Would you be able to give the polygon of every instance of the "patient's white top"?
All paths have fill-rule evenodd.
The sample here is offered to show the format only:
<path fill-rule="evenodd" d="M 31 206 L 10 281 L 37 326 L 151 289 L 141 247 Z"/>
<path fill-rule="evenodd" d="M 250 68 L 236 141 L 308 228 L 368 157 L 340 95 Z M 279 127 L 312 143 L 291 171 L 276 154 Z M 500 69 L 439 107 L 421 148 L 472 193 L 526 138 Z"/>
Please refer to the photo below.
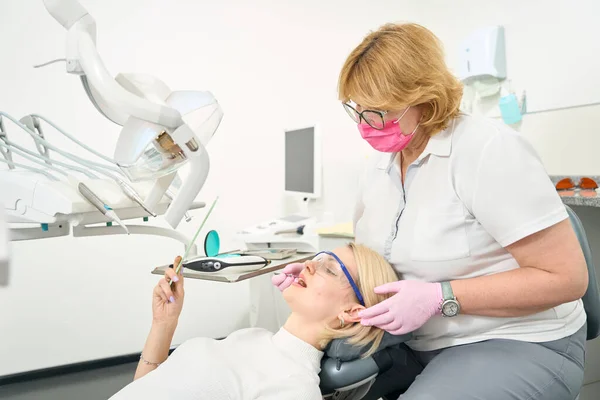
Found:
<path fill-rule="evenodd" d="M 518 268 L 518 264 L 505 247 L 523 238 L 568 218 L 565 208 L 534 149 L 521 135 L 501 123 L 478 117 L 461 115 L 444 131 L 432 137 L 422 155 L 408 168 L 403 187 L 397 154 L 382 154 L 366 171 L 361 180 L 358 200 L 354 219 L 356 240 L 381 253 L 405 279 L 435 282 L 484 276 Z M 465 315 L 449 318 L 435 316 L 414 334 L 414 339 L 407 344 L 415 350 L 429 350 L 495 338 L 540 342 L 559 339 L 574 333 L 586 322 L 582 301 L 577 300 L 531 316 L 508 318 L 499 318 Z"/>
<path fill-rule="evenodd" d="M 110 400 L 144 400 L 148 399 L 165 400 L 216 400 L 259 399 L 322 400 L 319 388 L 320 363 L 323 353 L 281 328 L 276 334 L 260 328 L 251 328 L 234 332 L 222 340 L 199 338 L 189 340 L 180 345 L 157 369 L 134 381 L 113 396 Z"/>

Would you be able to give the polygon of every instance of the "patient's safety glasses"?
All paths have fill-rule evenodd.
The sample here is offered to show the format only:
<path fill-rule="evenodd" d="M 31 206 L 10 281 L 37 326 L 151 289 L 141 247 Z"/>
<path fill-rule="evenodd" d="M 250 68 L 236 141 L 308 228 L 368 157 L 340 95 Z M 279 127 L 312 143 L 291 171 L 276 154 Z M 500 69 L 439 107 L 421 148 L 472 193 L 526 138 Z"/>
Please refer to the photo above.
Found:
<path fill-rule="evenodd" d="M 364 306 L 364 300 L 355 282 L 344 263 L 340 260 L 338 256 L 331 252 L 327 251 L 322 251 L 315 256 L 312 261 L 316 272 L 327 279 L 335 280 L 341 284 L 344 285 L 350 284 L 360 304 Z"/>

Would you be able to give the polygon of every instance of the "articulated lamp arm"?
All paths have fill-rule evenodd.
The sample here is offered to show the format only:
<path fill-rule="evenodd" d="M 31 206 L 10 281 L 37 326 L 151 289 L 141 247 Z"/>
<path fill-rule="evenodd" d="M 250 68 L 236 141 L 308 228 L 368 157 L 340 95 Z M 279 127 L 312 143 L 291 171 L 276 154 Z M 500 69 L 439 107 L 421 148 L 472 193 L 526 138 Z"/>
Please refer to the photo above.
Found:
<path fill-rule="evenodd" d="M 44 0 L 44 4 L 51 15 L 68 30 L 67 43 L 67 72 L 85 76 L 93 89 L 97 91 L 102 101 L 107 103 L 106 106 L 133 117 L 169 128 L 174 129 L 183 124 L 183 120 L 179 111 L 165 105 L 157 104 L 136 95 L 128 91 L 115 81 L 108 72 L 97 51 L 95 42 L 96 34 L 96 25 L 94 20 L 81 5 L 77 0 Z M 124 121 L 114 121 L 122 125 Z M 99 101 L 97 98 L 91 101 Z"/>
<path fill-rule="evenodd" d="M 171 91 L 166 85 L 156 78 L 131 74 L 125 75 L 121 74 L 114 78 L 109 74 L 96 49 L 96 23 L 77 0 L 43 0 L 47 10 L 67 31 L 67 47 L 66 52 L 67 72 L 80 75 L 88 97 L 100 112 L 114 122 L 123 127 L 117 143 L 114 159 L 131 180 L 154 180 L 155 184 L 145 203 L 152 209 L 165 194 L 174 178 L 176 170 L 185 162 L 191 163 L 190 175 L 182 185 L 165 215 L 166 220 L 174 229 L 188 210 L 206 180 L 210 165 L 205 146 L 221 123 L 222 110 L 210 92 L 188 91 Z"/>

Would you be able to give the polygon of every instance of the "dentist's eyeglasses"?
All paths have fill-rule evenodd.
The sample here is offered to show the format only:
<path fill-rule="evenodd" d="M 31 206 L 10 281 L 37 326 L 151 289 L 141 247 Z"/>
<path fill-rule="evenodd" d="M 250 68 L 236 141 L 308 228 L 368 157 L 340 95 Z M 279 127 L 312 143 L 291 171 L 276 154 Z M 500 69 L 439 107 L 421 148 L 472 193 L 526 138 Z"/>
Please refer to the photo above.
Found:
<path fill-rule="evenodd" d="M 327 251 L 324 251 L 317 254 L 312 260 L 316 273 L 328 279 L 332 279 L 338 281 L 340 284 L 345 286 L 349 284 L 352 288 L 360 304 L 364 306 L 364 300 L 355 282 L 344 263 L 340 260 L 338 256 L 331 252 Z"/>
<path fill-rule="evenodd" d="M 380 130 L 385 127 L 384 115 L 387 114 L 387 111 L 368 110 L 364 110 L 361 112 L 358 111 L 348 103 L 343 103 L 344 108 L 348 114 L 354 122 L 359 123 L 363 120 L 374 129 Z"/>

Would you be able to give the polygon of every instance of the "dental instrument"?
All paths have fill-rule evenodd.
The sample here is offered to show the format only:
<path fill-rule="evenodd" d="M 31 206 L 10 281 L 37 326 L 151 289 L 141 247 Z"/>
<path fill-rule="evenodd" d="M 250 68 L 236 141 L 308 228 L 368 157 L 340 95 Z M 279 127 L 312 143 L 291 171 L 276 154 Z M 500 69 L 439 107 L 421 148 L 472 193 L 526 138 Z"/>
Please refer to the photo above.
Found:
<path fill-rule="evenodd" d="M 131 199 L 141 206 L 146 212 L 154 217 L 157 217 L 157 214 L 148 208 L 144 201 L 135 190 L 122 179 L 118 178 L 116 180 L 118 184 L 126 195 Z"/>
<path fill-rule="evenodd" d="M 124 174 L 133 182 L 150 181 L 155 182 L 145 202 L 152 211 L 164 195 L 178 169 L 187 162 L 191 164 L 190 173 L 165 213 L 164 218 L 171 227 L 176 228 L 205 183 L 210 166 L 206 146 L 220 125 L 223 115 L 220 105 L 210 92 L 194 91 L 172 91 L 165 83 L 151 76 L 139 74 L 118 74 L 114 79 L 106 69 L 96 49 L 96 22 L 77 0 L 44 0 L 44 4 L 49 13 L 67 30 L 66 51 L 66 72 L 78 75 L 89 99 L 101 114 L 122 127 L 113 158 Z"/>
<path fill-rule="evenodd" d="M 48 157 L 48 146 L 44 146 L 36 141 L 40 155 L 36 154 L 8 140 L 5 128 L 3 130 L 3 135 L 0 139 L 0 148 L 7 149 L 34 163 L 40 164 L 47 169 L 57 172 L 63 175 L 70 181 L 78 182 L 77 186 L 80 193 L 84 197 L 104 215 L 123 227 L 125 231 L 129 234 L 127 228 L 113 210 L 113 209 L 104 202 L 90 189 L 85 184 L 53 165 L 51 161 L 55 164 L 74 171 L 82 173 L 91 178 L 96 178 L 98 177 L 82 168 L 74 166 L 54 160 L 52 160 Z M 0 112 L 0 116 L 5 116 L 22 128 L 27 131 L 26 127 L 22 126 L 18 123 L 8 114 Z M 43 136 L 43 132 L 39 132 L 40 135 L 44 141 Z M 12 166 L 16 166 L 14 162 L 11 162 Z M 44 174 L 50 178 L 51 175 Z"/>
<path fill-rule="evenodd" d="M 9 146 L 0 142 L 0 148 L 7 148 L 12 147 L 13 152 L 27 159 L 32 162 L 44 165 L 45 164 L 35 158 L 41 158 L 49 165 L 45 165 L 46 168 L 59 173 L 67 177 L 70 177 L 67 173 L 53 166 L 48 157 L 37 155 L 5 139 L 5 143 Z M 125 194 L 140 205 L 147 213 L 155 217 L 158 215 L 147 208 L 139 194 L 134 190 L 123 180 L 110 174 L 101 172 L 99 172 L 113 178 L 119 185 Z M 80 172 L 91 178 L 97 178 L 97 176 L 81 168 L 69 165 L 55 160 L 51 160 L 56 164 L 77 172 Z"/>
<path fill-rule="evenodd" d="M 79 192 L 93 205 L 104 215 L 120 225 L 127 233 L 129 235 L 129 231 L 127 227 L 116 214 L 113 209 L 104 202 L 92 191 L 82 182 L 78 182 L 78 188 Z"/>
<path fill-rule="evenodd" d="M 210 208 L 206 214 L 204 219 L 200 225 L 192 239 L 187 247 L 183 257 L 180 260 L 178 264 L 175 268 L 175 273 L 178 274 L 183 264 L 183 262 L 188 256 L 190 250 L 193 246 L 200 232 L 203 228 L 208 218 L 212 212 L 219 198 L 218 195 L 213 202 Z M 173 283 L 171 280 L 169 284 Z"/>
<path fill-rule="evenodd" d="M 200 272 L 218 272 L 225 268 L 242 267 L 254 270 L 262 268 L 270 264 L 272 262 L 263 257 L 254 255 L 239 255 L 235 257 L 225 256 L 219 257 L 202 257 L 191 259 L 185 262 L 185 268 Z"/>
<path fill-rule="evenodd" d="M 260 249 L 247 250 L 241 251 L 241 254 L 246 255 L 255 255 L 263 257 L 270 260 L 282 260 L 291 257 L 297 253 L 297 249 L 293 248 L 282 249 L 268 248 Z"/>
<path fill-rule="evenodd" d="M 52 160 L 47 156 L 49 148 L 67 158 L 114 180 L 128 197 L 137 203 L 149 214 L 156 218 L 156 213 L 149 209 L 139 194 L 120 176 L 104 170 L 105 169 L 120 173 L 119 169 L 83 159 L 72 154 L 59 149 L 52 145 L 45 139 L 41 126 L 35 117 L 29 116 L 24 117 L 19 121 L 8 114 L 0 111 L 0 117 L 4 115 L 33 138 L 40 153 L 39 155 L 33 153 L 28 150 L 8 141 L 6 135 L 3 137 L 6 143 L 22 151 L 45 160 L 46 163 L 51 167 L 53 162 L 58 165 L 83 173 L 93 179 L 98 177 L 84 169 L 66 164 L 56 160 Z M 39 133 L 38 135 L 34 134 L 36 129 Z M 77 144 L 81 143 L 77 140 Z M 66 132 L 60 131 L 64 134 Z"/>
<path fill-rule="evenodd" d="M 304 233 L 304 231 L 305 225 L 301 225 L 295 228 L 285 229 L 277 231 L 274 233 L 275 235 L 286 234 L 292 234 L 303 235 Z"/>
<path fill-rule="evenodd" d="M 282 275 L 282 274 L 288 277 L 294 277 L 294 275 L 292 274 L 288 274 L 284 273 L 281 271 L 274 271 L 273 274 L 276 275 Z"/>
<path fill-rule="evenodd" d="M 37 131 L 39 135 L 42 139 L 45 139 L 42 128 L 39 120 L 43 120 L 50 125 L 57 131 L 84 149 L 111 164 L 116 165 L 116 162 L 91 148 L 68 133 L 59 127 L 46 117 L 36 114 L 30 114 L 18 120 L 34 132 Z M 157 214 L 148 208 L 141 196 L 124 180 L 119 176 L 104 173 L 105 175 L 114 179 L 119 185 L 125 194 L 141 206 L 146 212 L 156 218 Z M 44 149 L 47 154 L 48 149 L 40 141 L 36 139 L 36 143 L 40 152 Z M 122 175 L 122 171 L 100 164 L 95 164 L 98 166 L 104 168 L 108 168 L 112 171 L 117 172 Z"/>

